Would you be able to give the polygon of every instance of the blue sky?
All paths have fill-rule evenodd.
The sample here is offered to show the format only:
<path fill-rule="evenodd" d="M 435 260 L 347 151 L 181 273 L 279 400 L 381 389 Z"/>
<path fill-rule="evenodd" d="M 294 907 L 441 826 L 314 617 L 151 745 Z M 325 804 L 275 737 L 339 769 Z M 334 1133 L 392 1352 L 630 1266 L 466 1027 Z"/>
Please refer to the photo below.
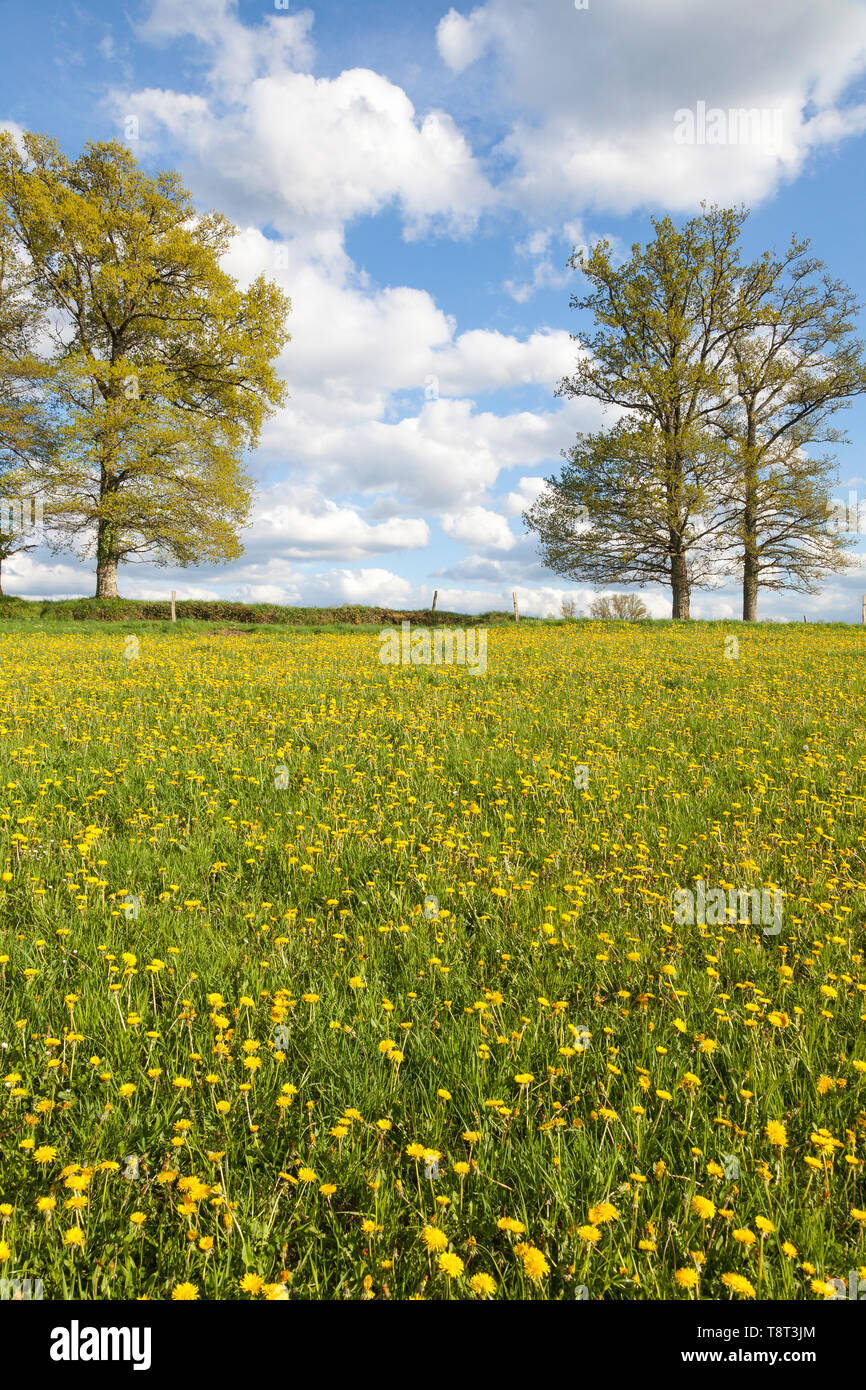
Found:
<path fill-rule="evenodd" d="M 743 248 L 751 254 L 800 236 L 866 302 L 862 231 L 866 214 L 866 7 L 857 0 L 728 0 L 588 0 L 494 0 L 476 7 L 363 0 L 304 7 L 226 0 L 150 0 L 137 4 L 0 1 L 3 44 L 0 125 L 52 133 L 70 155 L 90 139 L 125 138 L 145 168 L 178 167 L 199 206 L 225 211 L 239 230 L 227 267 L 243 281 L 267 270 L 292 296 L 291 339 L 280 362 L 291 400 L 269 423 L 251 465 L 259 490 L 243 558 L 232 566 L 174 571 L 141 564 L 121 570 L 121 594 L 236 598 L 294 603 L 426 605 L 437 588 L 440 606 L 466 611 L 509 607 L 514 588 L 526 613 L 555 613 L 566 594 L 585 607 L 593 592 L 544 570 L 519 517 L 577 432 L 603 423 L 593 404 L 555 399 L 553 389 L 575 360 L 569 335 L 587 327 L 568 307 L 579 278 L 565 266 L 572 247 L 606 235 L 621 252 L 652 235 L 651 215 L 690 216 L 703 200 L 751 207 Z M 685 145 L 674 141 L 675 111 L 706 106 L 780 112 L 772 138 Z M 92 565 L 37 550 L 4 564 L 5 591 L 35 597 L 92 593 Z M 857 621 L 866 577 L 861 568 L 829 580 L 820 595 L 761 594 L 760 616 Z M 838 497 L 866 498 L 866 402 L 836 417 L 851 439 L 839 451 Z M 736 586 L 693 593 L 694 617 L 739 616 Z M 669 614 L 669 594 L 647 589 L 644 598 L 655 617 Z"/>

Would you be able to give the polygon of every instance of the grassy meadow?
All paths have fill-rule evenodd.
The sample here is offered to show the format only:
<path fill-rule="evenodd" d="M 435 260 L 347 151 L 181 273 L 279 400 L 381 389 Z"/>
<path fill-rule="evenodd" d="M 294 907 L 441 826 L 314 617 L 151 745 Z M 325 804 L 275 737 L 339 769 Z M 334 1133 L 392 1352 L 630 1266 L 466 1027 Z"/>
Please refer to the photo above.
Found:
<path fill-rule="evenodd" d="M 377 634 L 82 622 L 63 627 L 9 622 L 0 626 L 0 743 L 3 840 L 0 927 L 0 1276 L 41 1278 L 46 1298 L 255 1299 L 823 1299 L 855 1269 L 865 1278 L 866 900 L 866 632 L 845 626 L 571 623 L 490 628 L 485 676 L 460 667 L 382 667 Z M 723 889 L 773 887 L 784 892 L 783 930 L 773 936 L 750 922 L 678 923 L 672 895 L 699 879 Z"/>

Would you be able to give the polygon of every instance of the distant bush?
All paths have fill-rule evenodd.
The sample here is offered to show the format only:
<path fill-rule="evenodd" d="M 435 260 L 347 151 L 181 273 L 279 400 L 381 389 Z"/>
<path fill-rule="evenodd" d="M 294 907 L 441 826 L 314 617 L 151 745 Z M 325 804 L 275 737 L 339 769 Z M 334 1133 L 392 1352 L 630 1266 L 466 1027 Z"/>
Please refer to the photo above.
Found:
<path fill-rule="evenodd" d="M 237 624 L 344 625 L 372 624 L 379 626 L 399 626 L 403 620 L 428 627 L 439 626 L 494 625 L 514 620 L 509 612 L 490 612 L 478 615 L 426 610 L 394 610 L 389 608 L 357 605 L 324 608 L 283 606 L 269 603 L 249 604 L 220 600 L 181 600 L 176 603 L 177 619 L 228 622 Z M 88 620 L 115 622 L 138 620 L 168 621 L 171 617 L 171 604 L 166 600 L 134 599 L 103 599 L 87 598 L 51 601 L 27 600 L 14 597 L 0 597 L 0 619 L 23 619 L 74 622 Z"/>
<path fill-rule="evenodd" d="M 648 617 L 648 611 L 642 601 L 634 594 L 615 594 L 609 596 L 596 598 L 591 604 L 589 610 L 589 616 L 594 619 L 635 621 Z"/>

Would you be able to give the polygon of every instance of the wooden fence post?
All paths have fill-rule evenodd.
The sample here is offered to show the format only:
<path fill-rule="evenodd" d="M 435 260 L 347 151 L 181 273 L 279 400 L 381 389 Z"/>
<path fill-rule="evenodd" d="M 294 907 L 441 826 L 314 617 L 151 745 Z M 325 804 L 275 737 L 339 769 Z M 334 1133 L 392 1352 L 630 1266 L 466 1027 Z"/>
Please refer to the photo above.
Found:
<path fill-rule="evenodd" d="M 175 605 L 176 591 L 172 590 L 171 593 L 171 621 L 174 622 L 176 621 L 176 612 Z"/>
<path fill-rule="evenodd" d="M 434 593 L 432 604 L 431 611 L 435 611 L 437 603 L 438 595 L 438 589 Z"/>
<path fill-rule="evenodd" d="M 516 591 L 513 591 L 512 597 L 513 597 L 514 615 L 516 623 L 519 620 L 519 613 L 517 593 Z"/>

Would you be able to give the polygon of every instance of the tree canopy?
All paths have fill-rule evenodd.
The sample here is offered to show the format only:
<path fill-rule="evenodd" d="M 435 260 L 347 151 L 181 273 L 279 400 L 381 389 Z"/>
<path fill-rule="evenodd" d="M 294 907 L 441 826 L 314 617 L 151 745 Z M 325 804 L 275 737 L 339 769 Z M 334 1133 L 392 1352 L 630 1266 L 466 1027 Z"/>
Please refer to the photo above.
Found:
<path fill-rule="evenodd" d="M 655 235 L 645 248 L 635 243 L 630 260 L 615 266 L 609 242 L 573 252 L 569 264 L 586 278 L 587 293 L 571 297 L 571 308 L 593 315 L 591 332 L 572 337 L 580 349 L 574 373 L 559 384 L 557 395 L 597 400 L 616 413 L 610 428 L 578 436 L 560 473 L 552 477 L 524 518 L 547 565 L 560 575 L 601 584 L 670 585 L 673 618 L 689 617 L 691 589 L 716 585 L 734 573 L 742 576 L 745 619 L 756 617 L 758 587 L 812 588 L 822 576 L 845 567 L 850 538 L 833 529 L 830 495 L 835 459 L 811 452 L 815 445 L 841 441 L 829 419 L 866 386 L 862 344 L 853 336 L 856 301 L 796 240 L 782 257 L 768 253 L 744 265 L 738 248 L 746 210 L 707 208 L 677 228 L 669 217 L 653 221 Z"/>
<path fill-rule="evenodd" d="M 232 225 L 219 213 L 198 214 L 177 173 L 145 174 L 120 142 L 92 143 L 73 161 L 47 135 L 25 134 L 20 149 L 9 133 L 0 133 L 0 210 L 7 238 L 28 273 L 30 293 L 40 310 L 44 344 L 41 388 L 56 448 L 40 464 L 39 481 L 50 500 L 49 519 L 55 541 L 96 557 L 98 598 L 117 595 L 117 565 L 134 555 L 176 565 L 231 560 L 241 553 L 240 532 L 248 520 L 252 489 L 242 455 L 257 444 L 264 419 L 286 396 L 273 364 L 288 339 L 289 299 L 262 275 L 242 290 L 220 264 L 235 234 Z"/>

